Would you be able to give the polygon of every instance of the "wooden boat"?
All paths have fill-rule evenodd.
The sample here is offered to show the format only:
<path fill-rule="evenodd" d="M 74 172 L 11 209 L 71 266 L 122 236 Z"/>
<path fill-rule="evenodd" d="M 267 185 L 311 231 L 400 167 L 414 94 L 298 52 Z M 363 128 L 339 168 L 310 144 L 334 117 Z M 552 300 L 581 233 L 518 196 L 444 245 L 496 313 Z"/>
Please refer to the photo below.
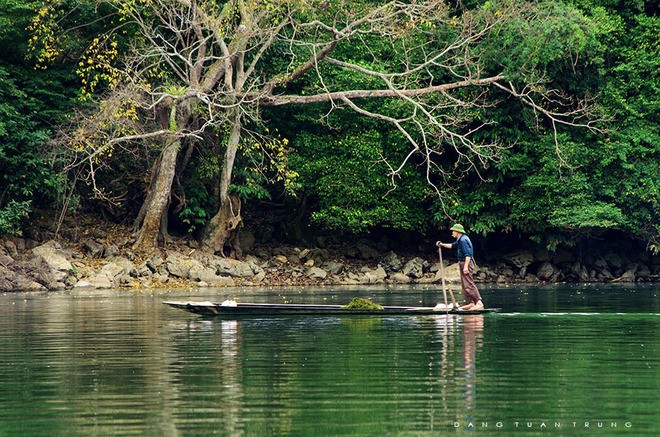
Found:
<path fill-rule="evenodd" d="M 440 315 L 444 314 L 457 315 L 469 315 L 490 313 L 500 311 L 493 308 L 477 310 L 448 310 L 444 308 L 432 307 L 397 306 L 383 306 L 383 309 L 348 309 L 341 305 L 319 304 L 281 304 L 225 302 L 221 303 L 188 301 L 163 301 L 164 304 L 194 313 L 211 316 L 252 316 L 275 315 L 331 315 L 335 316 L 366 315 L 388 316 L 393 315 Z"/>

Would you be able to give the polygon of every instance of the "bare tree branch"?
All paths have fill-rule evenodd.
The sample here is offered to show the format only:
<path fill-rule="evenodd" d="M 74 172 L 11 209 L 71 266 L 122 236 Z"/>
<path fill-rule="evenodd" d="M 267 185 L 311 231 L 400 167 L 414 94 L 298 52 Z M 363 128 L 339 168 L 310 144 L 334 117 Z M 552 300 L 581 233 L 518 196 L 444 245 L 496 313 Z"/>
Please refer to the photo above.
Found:
<path fill-rule="evenodd" d="M 265 106 L 277 106 L 297 104 L 305 104 L 325 102 L 333 100 L 340 100 L 344 98 L 351 99 L 362 99 L 385 98 L 406 96 L 407 97 L 420 97 L 435 93 L 444 92 L 449 90 L 471 86 L 481 86 L 490 85 L 505 78 L 502 76 L 494 76 L 486 78 L 474 80 L 469 80 L 421 88 L 396 90 L 387 89 L 379 90 L 357 90 L 341 91 L 304 96 L 287 95 L 269 96 L 262 96 L 259 100 L 259 104 Z"/>

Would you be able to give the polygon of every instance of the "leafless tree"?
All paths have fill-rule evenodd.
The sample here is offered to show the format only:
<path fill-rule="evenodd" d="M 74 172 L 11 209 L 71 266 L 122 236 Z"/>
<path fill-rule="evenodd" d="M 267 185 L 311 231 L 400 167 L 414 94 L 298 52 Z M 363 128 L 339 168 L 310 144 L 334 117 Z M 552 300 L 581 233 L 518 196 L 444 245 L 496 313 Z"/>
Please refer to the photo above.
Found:
<path fill-rule="evenodd" d="M 81 117 L 73 142 L 79 145 L 72 167 L 88 166 L 91 179 L 104 153 L 144 141 L 157 142 L 162 152 L 152 168 L 152 182 L 136 225 L 136 249 L 155 247 L 170 198 L 179 153 L 184 142 L 203 142 L 207 132 L 224 132 L 224 155 L 221 163 L 218 211 L 208 223 L 202 241 L 203 248 L 218 254 L 240 256 L 237 236 L 242 224 L 239 201 L 229 194 L 233 171 L 246 123 L 259 119 L 259 107 L 327 103 L 330 110 L 345 108 L 392 124 L 410 144 L 410 151 L 401 162 L 392 162 L 385 156 L 393 182 L 406 164 L 415 156 L 426 166 L 427 179 L 442 200 L 442 168 L 435 164 L 448 146 L 475 170 L 498 157 L 502 144 L 477 142 L 474 133 L 488 127 L 488 120 L 475 121 L 470 110 L 495 104 L 490 95 L 495 91 L 506 92 L 552 122 L 552 126 L 562 123 L 590 125 L 582 119 L 588 108 L 554 98 L 541 77 L 531 79 L 520 88 L 501 71 L 485 68 L 480 58 L 479 44 L 507 21 L 511 22 L 533 7 L 522 2 L 501 2 L 489 11 L 452 13 L 445 0 L 376 1 L 254 0 L 207 1 L 199 0 L 138 0 L 131 2 L 104 0 L 115 7 L 123 25 L 139 29 L 133 46 L 116 68 L 120 75 L 92 117 Z M 375 85 L 368 89 L 345 89 L 326 72 L 346 71 L 369 79 Z M 403 103 L 399 115 L 376 110 L 364 103 L 377 99 L 397 99 Z M 290 93 L 291 84 L 311 78 L 321 86 L 300 95 Z M 374 39 L 395 55 L 395 61 L 383 61 L 371 50 Z M 359 62 L 339 48 L 348 44 L 370 62 Z M 124 124 L 116 116 L 121 109 L 135 115 Z M 439 29 L 447 29 L 443 38 L 438 38 Z M 273 63 L 275 56 L 287 62 Z"/>

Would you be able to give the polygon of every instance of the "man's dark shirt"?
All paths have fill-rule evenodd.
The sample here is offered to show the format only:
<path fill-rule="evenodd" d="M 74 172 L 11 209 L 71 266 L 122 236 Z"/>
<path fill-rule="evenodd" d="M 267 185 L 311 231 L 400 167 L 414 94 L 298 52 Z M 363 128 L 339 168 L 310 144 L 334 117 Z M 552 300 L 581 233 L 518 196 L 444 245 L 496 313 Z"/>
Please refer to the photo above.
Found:
<path fill-rule="evenodd" d="M 452 243 L 452 249 L 457 249 L 457 257 L 459 261 L 465 261 L 465 257 L 469 257 L 474 260 L 473 250 L 473 246 L 470 239 L 465 235 L 461 235 L 458 240 Z"/>

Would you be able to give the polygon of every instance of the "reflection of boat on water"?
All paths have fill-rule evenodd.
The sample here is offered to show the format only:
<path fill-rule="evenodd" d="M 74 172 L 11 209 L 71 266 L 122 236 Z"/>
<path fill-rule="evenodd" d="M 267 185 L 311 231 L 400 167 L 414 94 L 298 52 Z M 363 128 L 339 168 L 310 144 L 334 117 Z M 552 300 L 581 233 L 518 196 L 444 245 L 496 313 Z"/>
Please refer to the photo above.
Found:
<path fill-rule="evenodd" d="M 360 308 L 346 308 L 342 305 L 312 304 L 281 304 L 224 302 L 222 303 L 191 301 L 187 302 L 181 301 L 165 301 L 164 304 L 198 314 L 213 316 L 226 315 L 224 316 L 275 315 L 379 315 L 385 316 L 394 315 L 436 315 L 440 314 L 463 315 L 485 314 L 499 311 L 499 309 L 465 310 L 449 310 L 432 307 L 398 306 L 384 306 L 380 309 Z"/>

